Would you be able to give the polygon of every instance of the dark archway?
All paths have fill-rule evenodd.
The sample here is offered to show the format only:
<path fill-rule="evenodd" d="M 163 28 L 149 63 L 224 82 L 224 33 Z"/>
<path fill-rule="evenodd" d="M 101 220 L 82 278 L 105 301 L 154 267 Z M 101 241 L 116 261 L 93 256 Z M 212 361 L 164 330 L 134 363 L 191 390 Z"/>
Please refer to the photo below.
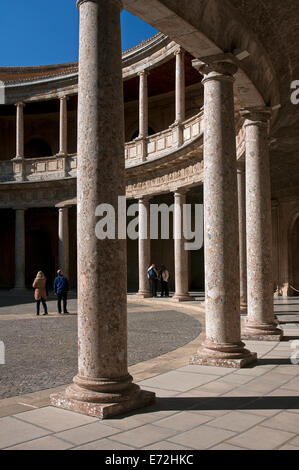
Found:
<path fill-rule="evenodd" d="M 52 156 L 52 151 L 51 146 L 43 139 L 39 138 L 35 138 L 28 141 L 25 145 L 24 152 L 26 157 L 29 158 L 34 158 L 47 157 Z"/>
<path fill-rule="evenodd" d="M 52 289 L 53 276 L 55 272 L 55 257 L 53 256 L 51 238 L 49 234 L 43 230 L 30 230 L 29 234 L 27 250 L 26 265 L 26 285 L 31 286 L 34 279 L 38 271 L 43 271 L 47 279 L 48 283 L 48 288 Z"/>
<path fill-rule="evenodd" d="M 290 283 L 296 290 L 291 289 L 292 296 L 299 296 L 298 289 L 299 291 L 299 259 L 297 253 L 298 253 L 299 239 L 299 217 L 298 215 L 292 226 L 289 241 L 289 251 L 290 273 L 290 280 L 289 278 Z"/>

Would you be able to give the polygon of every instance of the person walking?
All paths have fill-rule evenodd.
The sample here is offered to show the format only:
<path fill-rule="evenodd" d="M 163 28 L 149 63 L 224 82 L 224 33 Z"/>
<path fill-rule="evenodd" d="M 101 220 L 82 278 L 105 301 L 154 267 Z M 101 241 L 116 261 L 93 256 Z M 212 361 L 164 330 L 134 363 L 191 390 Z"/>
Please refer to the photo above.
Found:
<path fill-rule="evenodd" d="M 63 303 L 63 314 L 68 314 L 67 307 L 67 297 L 69 289 L 69 284 L 68 280 L 63 274 L 61 269 L 60 268 L 57 272 L 57 276 L 54 281 L 54 291 L 57 296 L 57 305 L 58 313 L 60 314 L 62 313 L 61 308 L 61 300 Z"/>
<path fill-rule="evenodd" d="M 34 297 L 36 302 L 36 315 L 39 316 L 40 312 L 40 303 L 42 302 L 43 307 L 44 311 L 43 315 L 48 315 L 47 306 L 46 301 L 48 293 L 47 290 L 47 283 L 46 278 L 43 272 L 40 270 L 37 274 L 35 279 L 33 283 L 33 288 L 35 289 L 34 293 Z"/>
<path fill-rule="evenodd" d="M 169 297 L 169 289 L 168 284 L 170 277 L 169 271 L 167 269 L 163 264 L 161 267 L 160 273 L 161 291 L 161 297 L 163 297 L 165 293 L 165 297 Z"/>
<path fill-rule="evenodd" d="M 152 295 L 152 297 L 157 297 L 158 276 L 158 272 L 155 264 L 153 264 L 148 268 L 147 273 L 147 275 L 150 282 L 150 286 Z"/>

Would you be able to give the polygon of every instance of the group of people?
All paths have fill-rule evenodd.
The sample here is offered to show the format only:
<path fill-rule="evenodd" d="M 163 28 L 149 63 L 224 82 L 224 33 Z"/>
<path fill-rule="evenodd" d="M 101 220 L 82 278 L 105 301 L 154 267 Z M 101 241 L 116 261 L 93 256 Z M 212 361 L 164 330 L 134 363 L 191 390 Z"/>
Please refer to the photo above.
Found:
<path fill-rule="evenodd" d="M 36 303 L 36 315 L 39 316 L 40 312 L 40 304 L 42 303 L 44 311 L 43 315 L 48 315 L 47 304 L 46 302 L 48 295 L 47 279 L 42 271 L 39 271 L 33 283 L 34 292 L 34 296 Z M 63 274 L 61 269 L 57 270 L 57 275 L 54 281 L 54 292 L 57 297 L 57 309 L 59 314 L 62 314 L 61 303 L 63 304 L 63 314 L 68 314 L 67 307 L 67 296 L 69 289 L 69 283 L 67 278 Z"/>
<path fill-rule="evenodd" d="M 166 296 L 164 297 L 169 297 L 169 290 L 168 283 L 170 279 L 170 275 L 168 270 L 167 270 L 166 266 L 162 265 L 158 268 L 154 263 L 147 269 L 147 275 L 150 283 L 151 293 L 153 297 L 157 297 L 158 285 L 160 281 L 161 297 Z"/>

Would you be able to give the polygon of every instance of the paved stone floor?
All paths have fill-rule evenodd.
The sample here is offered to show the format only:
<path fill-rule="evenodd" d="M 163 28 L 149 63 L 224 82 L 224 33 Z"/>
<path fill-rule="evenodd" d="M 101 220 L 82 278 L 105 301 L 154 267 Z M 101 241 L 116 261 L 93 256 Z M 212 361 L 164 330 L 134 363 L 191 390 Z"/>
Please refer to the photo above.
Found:
<path fill-rule="evenodd" d="M 18 305 L 9 305 L 16 300 L 3 294 L 0 298 L 0 340 L 4 342 L 6 350 L 6 364 L 0 367 L 0 398 L 10 397 L 70 383 L 77 372 L 77 315 L 56 315 L 56 305 L 55 300 L 49 300 L 48 305 L 50 315 L 37 317 L 33 312 L 35 307 L 30 296 L 20 297 Z M 181 347 L 195 338 L 200 334 L 202 328 L 198 320 L 175 309 L 173 303 L 167 302 L 153 309 L 150 305 L 141 305 L 128 301 L 128 361 L 130 366 L 156 357 Z M 77 312 L 76 299 L 72 298 L 69 302 L 68 311 Z"/>
<path fill-rule="evenodd" d="M 166 354 L 167 361 L 154 360 L 156 366 L 151 370 L 148 366 L 151 360 L 132 367 L 130 371 L 136 373 L 142 387 L 156 392 L 157 398 L 155 405 L 128 415 L 104 421 L 48 406 L 48 396 L 51 390 L 40 392 L 39 401 L 35 395 L 18 398 L 18 403 L 13 399 L 7 399 L 6 416 L 0 417 L 0 449 L 66 449 L 135 450 L 139 449 L 164 450 L 183 450 L 206 449 L 220 450 L 261 449 L 299 450 L 299 368 L 297 364 L 296 351 L 299 358 L 299 299 L 289 299 L 275 300 L 275 310 L 284 332 L 284 339 L 280 342 L 246 342 L 248 348 L 258 353 L 259 360 L 256 366 L 239 370 L 202 366 L 188 365 L 188 355 L 191 351 L 186 346 L 177 350 L 177 358 L 174 352 Z M 193 305 L 180 306 L 181 310 L 199 308 Z M 141 371 L 151 371 L 150 375 L 142 379 Z M 26 401 L 27 411 L 22 410 L 20 400 Z M 190 346 L 194 350 L 196 346 L 193 341 Z M 12 409 L 8 415 L 9 405 Z"/>

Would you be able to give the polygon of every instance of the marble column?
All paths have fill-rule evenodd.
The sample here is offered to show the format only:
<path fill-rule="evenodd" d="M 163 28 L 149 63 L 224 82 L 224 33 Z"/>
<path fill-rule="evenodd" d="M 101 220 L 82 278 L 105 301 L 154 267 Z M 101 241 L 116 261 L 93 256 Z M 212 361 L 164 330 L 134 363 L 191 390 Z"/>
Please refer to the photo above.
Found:
<path fill-rule="evenodd" d="M 195 355 L 191 359 L 191 364 L 211 365 L 237 368 L 245 366 L 256 361 L 256 354 L 246 350 L 241 339 L 240 308 L 239 242 L 237 185 L 236 150 L 233 85 L 234 81 L 233 75 L 238 71 L 236 65 L 228 62 L 214 62 L 208 65 L 196 60 L 192 65 L 204 74 L 204 117 L 205 121 L 204 144 L 204 213 L 205 291 L 206 339 Z"/>
<path fill-rule="evenodd" d="M 139 135 L 136 140 L 140 141 L 142 149 L 141 153 L 142 155 L 142 161 L 145 161 L 147 156 L 147 143 L 146 139 L 148 135 L 148 78 L 147 80 L 148 74 L 148 70 L 143 70 L 138 73 L 139 77 Z"/>
<path fill-rule="evenodd" d="M 247 282 L 248 304 L 248 317 L 242 335 L 246 339 L 269 340 L 279 340 L 283 333 L 277 326 L 277 322 L 274 317 L 273 296 L 272 234 L 269 154 L 268 131 L 271 113 L 268 108 L 253 109 L 243 110 L 242 114 L 245 118 L 246 140 L 246 221 L 247 243 Z"/>
<path fill-rule="evenodd" d="M 15 214 L 15 284 L 14 288 L 23 290 L 26 288 L 25 283 L 25 209 L 16 209 Z"/>
<path fill-rule="evenodd" d="M 139 138 L 146 138 L 148 135 L 148 81 L 147 79 L 148 73 L 146 70 L 142 70 L 142 71 L 138 73 L 139 77 Z"/>
<path fill-rule="evenodd" d="M 80 10 L 79 69 L 78 108 L 78 159 L 77 182 L 78 208 L 78 350 L 78 374 L 74 377 L 74 382 L 63 394 L 52 395 L 51 403 L 56 406 L 94 416 L 102 419 L 153 403 L 155 395 L 151 392 L 143 391 L 136 385 L 128 372 L 127 355 L 126 249 L 126 240 L 119 237 L 114 238 L 98 239 L 95 233 L 96 224 L 100 221 L 96 216 L 98 205 L 109 204 L 115 209 L 115 220 L 118 220 L 118 196 L 125 196 L 124 124 L 120 15 L 122 5 L 120 0 L 78 0 L 77 4 Z"/>
<path fill-rule="evenodd" d="M 69 277 L 69 212 L 68 207 L 59 207 L 58 234 L 59 259 L 59 269 L 61 269 L 66 277 Z"/>
<path fill-rule="evenodd" d="M 239 244 L 240 266 L 240 312 L 243 316 L 247 314 L 247 265 L 246 258 L 247 254 L 246 249 L 246 209 L 245 186 L 245 171 L 244 164 L 239 164 L 237 171 L 238 195 L 238 203 L 239 225 Z"/>
<path fill-rule="evenodd" d="M 175 102 L 176 116 L 175 123 L 182 123 L 185 119 L 185 68 L 184 61 L 185 53 L 183 49 L 179 48 L 175 53 L 176 60 L 176 64 L 175 97 Z"/>
<path fill-rule="evenodd" d="M 59 133 L 59 155 L 62 155 L 66 156 L 68 152 L 67 149 L 67 140 L 68 136 L 67 131 L 67 96 L 63 96 L 61 97 L 60 98 L 60 112 Z"/>
<path fill-rule="evenodd" d="M 173 138 L 175 146 L 180 147 L 183 143 L 183 128 L 182 124 L 185 119 L 185 67 L 184 60 L 185 54 L 184 49 L 180 48 L 175 51 L 176 63 L 175 88 L 175 121 L 173 125 Z"/>
<path fill-rule="evenodd" d="M 139 267 L 139 290 L 137 294 L 139 297 L 146 298 L 151 297 L 151 293 L 149 287 L 149 281 L 147 275 L 147 270 L 150 264 L 150 208 L 149 199 L 145 197 L 139 198 L 139 234 L 138 245 Z"/>
<path fill-rule="evenodd" d="M 20 102 L 16 104 L 16 154 L 15 158 L 18 159 L 23 159 L 24 157 L 24 110 L 25 104 L 21 102 Z"/>
<path fill-rule="evenodd" d="M 173 225 L 174 247 L 175 282 L 175 293 L 172 299 L 179 302 L 193 300 L 189 293 L 188 258 L 188 252 L 185 248 L 185 240 L 183 230 L 183 207 L 186 203 L 186 193 L 183 189 L 179 189 L 174 194 L 174 221 Z"/>

